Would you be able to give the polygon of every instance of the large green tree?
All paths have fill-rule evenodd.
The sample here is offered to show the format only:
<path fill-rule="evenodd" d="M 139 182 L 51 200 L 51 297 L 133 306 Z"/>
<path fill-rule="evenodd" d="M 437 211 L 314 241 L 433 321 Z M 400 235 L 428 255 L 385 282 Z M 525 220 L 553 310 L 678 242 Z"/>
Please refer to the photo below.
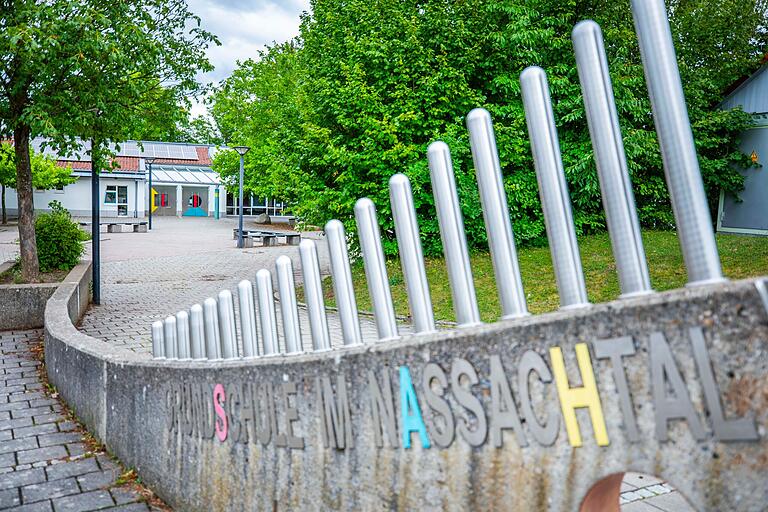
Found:
<path fill-rule="evenodd" d="M 63 187 L 76 181 L 76 178 L 71 176 L 71 166 L 60 167 L 55 160 L 42 154 L 30 150 L 30 159 L 32 174 L 32 184 L 35 189 L 46 190 Z M 16 188 L 16 174 L 15 151 L 12 144 L 5 142 L 0 142 L 0 200 L 1 220 L 2 224 L 7 224 L 6 201 L 6 188 Z"/>
<path fill-rule="evenodd" d="M 53 2 L 34 0 L 0 0 L 0 123 L 8 128 L 13 137 L 16 155 L 22 273 L 26 280 L 35 281 L 38 273 L 34 228 L 29 140 L 34 136 L 43 136 L 60 151 L 65 152 L 78 146 L 81 139 L 94 140 L 92 159 L 95 172 L 105 160 L 104 150 L 110 143 L 127 140 L 148 117 L 160 118 L 161 113 L 182 104 L 182 98 L 200 89 L 195 77 L 198 72 L 212 69 L 203 52 L 216 38 L 200 28 L 199 19 L 190 12 L 184 0 L 132 0 L 116 2 L 104 2 L 97 0 L 60 0 Z"/>
<path fill-rule="evenodd" d="M 464 119 L 470 109 L 483 105 L 493 116 L 514 229 L 518 240 L 534 244 L 544 240 L 544 225 L 519 88 L 519 74 L 527 65 L 541 65 L 548 73 L 565 166 L 578 230 L 583 233 L 605 229 L 599 188 L 570 37 L 572 27 L 582 19 L 593 18 L 603 27 L 620 118 L 642 223 L 647 226 L 671 227 L 672 215 L 628 0 L 445 0 L 407 3 L 399 0 L 313 0 L 311 13 L 304 16 L 297 41 L 272 47 L 254 60 L 243 63 L 215 94 L 213 114 L 230 144 L 245 144 L 255 148 L 246 155 L 247 185 L 252 191 L 289 200 L 295 213 L 315 225 L 338 216 L 353 230 L 352 210 L 355 199 L 366 194 L 378 204 L 387 253 L 396 253 L 387 192 L 388 177 L 399 171 L 411 177 L 426 253 L 437 253 L 440 247 L 425 155 L 428 143 L 439 138 L 451 145 L 469 243 L 481 248 L 486 242 Z M 743 181 L 735 167 L 746 163 L 737 146 L 739 133 L 750 124 L 750 117 L 739 110 L 719 111 L 716 107 L 728 85 L 755 69 L 766 50 L 767 0 L 730 0 L 714 3 L 703 0 L 671 0 L 668 7 L 705 184 L 711 198 L 721 189 L 738 192 Z M 236 160 L 222 152 L 216 164 L 225 176 L 236 172 Z"/>

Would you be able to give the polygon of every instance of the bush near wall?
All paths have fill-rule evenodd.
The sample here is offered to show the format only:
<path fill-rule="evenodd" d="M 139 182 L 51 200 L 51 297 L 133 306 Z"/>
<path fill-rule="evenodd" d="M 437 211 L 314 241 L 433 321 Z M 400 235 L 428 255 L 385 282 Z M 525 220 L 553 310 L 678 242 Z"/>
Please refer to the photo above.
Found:
<path fill-rule="evenodd" d="M 84 251 L 83 241 L 89 239 L 89 235 L 80 229 L 77 223 L 73 222 L 70 214 L 58 201 L 54 201 L 49 204 L 52 212 L 39 215 L 36 220 L 35 229 L 40 269 L 43 273 L 55 270 L 69 270 L 78 264 Z"/>

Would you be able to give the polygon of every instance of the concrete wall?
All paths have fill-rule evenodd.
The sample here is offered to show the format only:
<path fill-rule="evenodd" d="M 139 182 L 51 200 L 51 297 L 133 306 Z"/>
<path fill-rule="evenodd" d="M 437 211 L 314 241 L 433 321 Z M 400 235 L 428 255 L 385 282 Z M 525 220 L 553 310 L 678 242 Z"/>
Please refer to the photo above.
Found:
<path fill-rule="evenodd" d="M 0 285 L 0 330 L 27 329 L 43 328 L 46 303 L 59 284 L 53 283 L 51 284 L 26 284 L 18 285 L 14 284 Z M 14 262 L 0 263 L 0 274 L 12 267 Z"/>
<path fill-rule="evenodd" d="M 82 419 L 125 464 L 136 467 L 143 481 L 178 510 L 535 510 L 574 511 L 591 485 L 604 476 L 628 470 L 659 475 L 680 490 L 698 510 L 762 511 L 768 501 L 768 294 L 764 279 L 693 288 L 512 321 L 320 354 L 213 363 L 155 361 L 85 336 L 71 326 L 82 310 L 73 296 L 85 287 L 72 281 L 55 292 L 46 309 L 46 359 L 50 380 Z M 569 403 L 585 405 L 572 416 L 560 405 Z M 583 391 L 556 389 L 563 379 Z M 539 369 L 525 379 L 527 363 Z M 87 281 L 86 267 L 73 271 Z"/>

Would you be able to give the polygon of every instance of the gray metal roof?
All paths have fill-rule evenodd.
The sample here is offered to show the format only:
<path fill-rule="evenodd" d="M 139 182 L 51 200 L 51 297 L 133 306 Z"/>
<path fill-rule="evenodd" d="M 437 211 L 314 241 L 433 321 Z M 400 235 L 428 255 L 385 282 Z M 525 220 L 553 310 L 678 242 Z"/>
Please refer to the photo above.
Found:
<path fill-rule="evenodd" d="M 723 109 L 729 109 L 741 106 L 745 112 L 756 114 L 761 113 L 768 113 L 768 71 L 768 63 L 759 69 L 743 83 L 733 91 L 720 103 L 719 107 Z"/>
<path fill-rule="evenodd" d="M 218 174 L 207 168 L 193 167 L 189 167 L 177 165 L 154 165 L 152 168 L 152 177 L 153 183 L 191 184 L 192 185 L 219 185 L 221 182 Z"/>

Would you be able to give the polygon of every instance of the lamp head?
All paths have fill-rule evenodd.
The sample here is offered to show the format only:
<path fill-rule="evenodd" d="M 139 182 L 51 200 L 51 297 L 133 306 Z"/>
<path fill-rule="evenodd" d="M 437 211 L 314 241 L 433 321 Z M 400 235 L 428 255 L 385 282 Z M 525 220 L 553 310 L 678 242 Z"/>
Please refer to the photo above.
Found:
<path fill-rule="evenodd" d="M 236 146 L 232 148 L 239 153 L 238 154 L 242 156 L 246 154 L 250 149 L 250 147 L 246 146 Z"/>

